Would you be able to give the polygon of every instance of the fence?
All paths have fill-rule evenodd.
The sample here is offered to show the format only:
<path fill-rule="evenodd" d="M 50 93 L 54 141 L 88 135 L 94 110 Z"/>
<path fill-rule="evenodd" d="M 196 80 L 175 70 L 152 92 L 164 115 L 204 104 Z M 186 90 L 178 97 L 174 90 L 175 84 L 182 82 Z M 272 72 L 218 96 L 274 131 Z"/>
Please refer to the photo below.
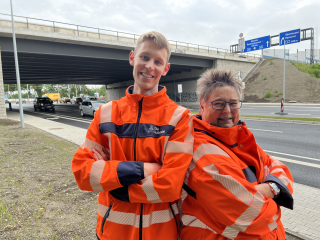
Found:
<path fill-rule="evenodd" d="M 286 49 L 285 55 L 285 59 L 289 61 L 292 61 L 302 63 L 310 64 L 310 49 L 305 49 L 305 51 L 301 51 L 297 50 L 298 51 L 293 51 L 289 49 Z M 263 57 L 266 58 L 275 58 L 284 59 L 284 50 L 282 49 L 264 49 L 263 52 Z M 319 61 L 320 55 L 320 49 L 314 49 L 314 62 L 316 63 L 320 63 L 320 59 Z"/>
<path fill-rule="evenodd" d="M 21 16 L 15 16 L 15 19 L 22 19 L 18 21 L 15 20 L 15 28 L 22 28 L 43 31 L 56 32 L 65 34 L 82 36 L 86 37 L 103 39 L 123 42 L 132 43 L 134 44 L 140 35 L 136 34 L 117 31 L 85 26 L 73 24 L 41 19 L 32 18 Z M 262 55 L 252 54 L 240 54 L 232 53 L 227 49 L 213 47 L 190 43 L 183 42 L 172 40 L 168 40 L 171 46 L 173 52 L 185 54 L 187 51 L 219 55 L 223 56 L 227 56 L 240 57 L 245 58 L 251 61 L 258 61 Z M 0 13 L 2 17 L 8 19 L 0 19 L 0 26 L 12 27 L 10 16 L 12 15 Z"/>

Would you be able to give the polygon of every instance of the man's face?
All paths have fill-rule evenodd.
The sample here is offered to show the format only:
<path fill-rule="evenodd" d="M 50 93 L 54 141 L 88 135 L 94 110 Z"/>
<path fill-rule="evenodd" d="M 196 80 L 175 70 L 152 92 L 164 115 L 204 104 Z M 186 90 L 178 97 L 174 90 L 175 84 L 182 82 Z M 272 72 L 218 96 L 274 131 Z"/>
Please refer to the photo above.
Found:
<path fill-rule="evenodd" d="M 227 102 L 234 100 L 239 100 L 237 93 L 232 86 L 222 86 L 224 87 L 219 87 L 213 90 L 210 96 L 207 101 L 209 101 L 204 103 L 200 103 L 202 115 L 202 119 L 212 125 L 224 128 L 229 128 L 234 126 L 238 123 L 240 116 L 240 109 L 230 109 L 229 103 L 225 105 L 224 109 L 220 110 L 216 110 L 212 108 L 212 104 L 207 102 L 213 102 L 211 101 L 221 100 Z"/>
<path fill-rule="evenodd" d="M 169 70 L 170 65 L 167 61 L 167 50 L 164 48 L 159 48 L 153 41 L 149 40 L 145 40 L 135 52 L 131 51 L 129 59 L 130 65 L 134 66 L 133 70 L 134 84 L 134 94 L 141 94 L 147 96 L 153 95 L 158 92 L 158 86 L 161 76 L 165 76 Z"/>

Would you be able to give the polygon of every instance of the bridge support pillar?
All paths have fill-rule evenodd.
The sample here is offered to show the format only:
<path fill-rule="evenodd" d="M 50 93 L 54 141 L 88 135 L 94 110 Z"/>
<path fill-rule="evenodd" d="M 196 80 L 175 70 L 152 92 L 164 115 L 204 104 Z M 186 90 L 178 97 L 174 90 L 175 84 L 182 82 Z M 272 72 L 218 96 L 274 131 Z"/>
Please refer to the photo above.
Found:
<path fill-rule="evenodd" d="M 0 118 L 7 118 L 6 108 L 4 94 L 4 90 L 3 73 L 2 66 L 1 49 L 1 44 L 0 46 Z"/>

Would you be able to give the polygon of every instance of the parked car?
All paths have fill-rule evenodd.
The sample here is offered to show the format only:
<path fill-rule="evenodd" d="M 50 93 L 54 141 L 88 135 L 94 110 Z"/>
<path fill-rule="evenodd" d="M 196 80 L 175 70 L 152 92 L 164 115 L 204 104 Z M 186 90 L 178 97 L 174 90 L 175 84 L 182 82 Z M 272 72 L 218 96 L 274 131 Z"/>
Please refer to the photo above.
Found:
<path fill-rule="evenodd" d="M 22 104 L 26 104 L 26 100 L 24 99 L 22 99 Z M 16 104 L 19 104 L 19 100 L 18 101 L 17 99 Z"/>
<path fill-rule="evenodd" d="M 64 97 L 59 101 L 62 102 L 66 103 L 70 102 L 71 104 L 71 99 L 68 97 Z"/>
<path fill-rule="evenodd" d="M 100 106 L 106 103 L 105 101 L 99 100 L 86 100 L 82 102 L 83 103 L 79 105 L 79 111 L 82 117 L 86 116 L 84 115 L 89 115 L 94 116 L 95 112 L 99 109 Z"/>
<path fill-rule="evenodd" d="M 33 103 L 34 105 L 34 111 L 41 110 L 39 111 L 46 110 L 50 110 L 55 111 L 55 107 L 52 100 L 50 98 L 46 97 L 39 97 L 35 98 Z"/>
<path fill-rule="evenodd" d="M 70 102 L 72 103 L 70 104 L 79 104 L 83 101 L 81 97 L 73 97 Z"/>

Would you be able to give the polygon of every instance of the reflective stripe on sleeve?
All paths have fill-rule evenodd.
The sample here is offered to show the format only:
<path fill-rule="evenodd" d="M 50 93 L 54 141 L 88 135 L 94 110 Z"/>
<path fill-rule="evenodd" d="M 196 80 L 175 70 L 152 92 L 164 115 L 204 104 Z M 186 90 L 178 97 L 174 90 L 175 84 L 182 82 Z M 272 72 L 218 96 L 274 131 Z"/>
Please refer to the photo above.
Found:
<path fill-rule="evenodd" d="M 166 153 L 186 153 L 192 155 L 193 153 L 193 144 L 188 142 L 181 142 L 171 141 L 167 143 Z"/>
<path fill-rule="evenodd" d="M 234 228 L 227 226 L 221 235 L 227 238 L 232 239 L 236 238 L 240 231 Z"/>
<path fill-rule="evenodd" d="M 181 106 L 178 106 L 172 116 L 169 122 L 169 125 L 176 126 L 177 124 L 181 118 L 183 113 L 183 112 L 187 109 Z"/>
<path fill-rule="evenodd" d="M 195 162 L 199 160 L 202 156 L 211 154 L 216 155 L 220 155 L 231 158 L 230 157 L 225 151 L 224 151 L 219 147 L 215 145 L 211 144 L 203 144 L 199 146 L 194 153 L 193 158 Z"/>
<path fill-rule="evenodd" d="M 155 189 L 153 185 L 152 175 L 151 175 L 142 180 L 142 185 L 141 187 L 145 193 L 147 197 L 147 200 L 151 202 L 152 203 L 159 203 L 163 201 L 160 198 L 158 193 Z"/>
<path fill-rule="evenodd" d="M 188 179 L 192 170 L 196 167 L 195 162 L 192 160 L 190 163 L 190 164 L 186 172 L 184 182 L 186 184 L 188 184 Z"/>
<path fill-rule="evenodd" d="M 104 217 L 109 207 L 107 206 L 101 205 L 103 204 L 98 204 L 98 214 L 102 217 Z"/>
<path fill-rule="evenodd" d="M 92 166 L 90 174 L 90 184 L 93 190 L 93 192 L 104 192 L 102 185 L 100 183 L 102 176 L 103 171 L 105 166 L 105 161 L 103 160 L 98 160 L 92 164 Z"/>
<path fill-rule="evenodd" d="M 259 192 L 256 192 L 253 196 L 253 200 L 249 207 L 246 209 L 231 227 L 239 230 L 243 232 L 245 232 L 250 225 L 257 217 L 259 215 L 264 204 L 264 199 L 263 195 Z"/>
<path fill-rule="evenodd" d="M 188 142 L 193 144 L 194 142 L 194 138 L 192 134 L 193 127 L 192 122 L 192 115 L 193 114 L 189 113 L 189 118 L 190 118 L 188 122 L 189 128 L 189 130 L 185 140 L 185 142 Z"/>
<path fill-rule="evenodd" d="M 99 147 L 100 149 L 104 149 L 103 148 L 107 150 L 108 153 L 110 151 L 101 145 L 87 138 L 86 138 L 84 142 L 84 143 L 79 147 L 83 149 L 85 148 L 91 151 L 96 147 Z"/>
<path fill-rule="evenodd" d="M 277 228 L 277 224 L 276 220 L 279 218 L 277 214 L 276 215 L 275 214 L 273 218 L 274 222 L 270 223 L 268 226 L 270 230 L 271 231 L 272 231 Z"/>
<path fill-rule="evenodd" d="M 181 220 L 184 226 L 195 227 L 201 228 L 203 229 L 207 229 L 211 231 L 216 234 L 217 234 L 214 230 L 207 226 L 201 221 L 194 216 L 187 215 L 183 215 L 181 218 Z"/>
<path fill-rule="evenodd" d="M 274 173 L 281 173 L 279 177 L 278 178 L 283 184 L 284 182 L 284 185 L 288 186 L 290 183 L 291 188 L 293 188 L 293 183 L 285 174 L 284 170 L 280 168 L 275 168 L 277 169 L 273 169 L 270 173 L 274 175 L 276 174 Z"/>
<path fill-rule="evenodd" d="M 111 210 L 108 219 L 107 217 L 107 221 L 119 224 L 126 225 L 130 225 L 136 228 L 139 228 L 140 219 L 140 215 L 137 215 L 133 213 L 129 213 L 116 211 Z M 169 208 L 165 210 L 155 211 L 150 214 L 146 215 L 143 215 L 143 228 L 149 227 L 150 226 L 154 224 L 163 223 L 165 223 L 171 221 L 174 217 L 174 216 Z M 103 217 L 106 212 L 108 208 L 108 207 L 99 204 L 100 210 L 100 212 L 98 207 L 98 209 L 99 215 Z M 178 214 L 178 209 L 176 204 L 173 204 L 172 207 L 174 211 L 175 214 Z"/>
<path fill-rule="evenodd" d="M 203 168 L 205 172 L 206 172 L 214 179 L 219 182 L 230 192 L 244 203 L 249 206 L 253 200 L 253 196 L 246 188 L 230 175 L 220 175 L 218 170 L 213 163 Z"/>
<path fill-rule="evenodd" d="M 164 157 L 166 153 L 167 143 L 168 145 L 168 140 L 170 136 L 166 136 L 165 138 L 165 142 L 163 148 L 163 150 L 161 160 L 162 164 L 163 163 Z"/>
<path fill-rule="evenodd" d="M 109 103 L 102 105 L 101 110 L 101 119 L 100 117 L 101 123 L 111 122 L 112 105 L 112 101 L 109 102 Z"/>

